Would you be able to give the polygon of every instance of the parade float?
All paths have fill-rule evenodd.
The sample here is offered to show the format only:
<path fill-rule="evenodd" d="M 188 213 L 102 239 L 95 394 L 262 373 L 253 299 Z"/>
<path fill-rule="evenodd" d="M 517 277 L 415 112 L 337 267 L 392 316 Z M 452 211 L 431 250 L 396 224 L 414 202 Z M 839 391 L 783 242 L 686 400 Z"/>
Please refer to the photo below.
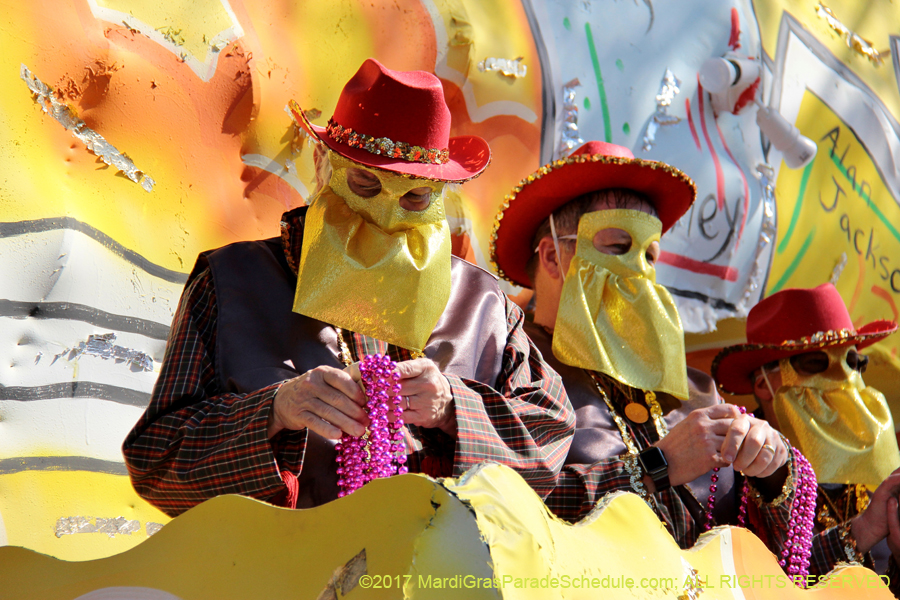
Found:
<path fill-rule="evenodd" d="M 705 370 L 719 348 L 743 341 L 743 317 L 762 298 L 783 288 L 835 283 L 856 322 L 896 318 L 900 285 L 900 66 L 900 8 L 888 0 L 627 1 L 453 0 L 332 1 L 145 0 L 38 0 L 26 3 L 3 2 L 0 195 L 0 543 L 0 579 L 21 597 L 248 597 L 257 593 L 247 582 L 267 579 L 259 595 L 307 597 L 440 597 L 453 588 L 419 587 L 419 574 L 451 582 L 456 575 L 487 581 L 554 578 L 676 578 L 679 585 L 638 595 L 693 594 L 684 597 L 842 597 L 840 585 L 810 591 L 753 584 L 722 586 L 723 577 L 778 576 L 781 568 L 760 542 L 741 529 L 716 529 L 690 551 L 680 551 L 653 515 L 637 498 L 616 496 L 575 527 L 556 521 L 513 473 L 494 466 L 442 483 L 411 475 L 380 481 L 328 506 L 293 513 L 240 498 L 218 498 L 172 521 L 133 492 L 121 455 L 121 442 L 148 403 L 181 289 L 197 253 L 235 241 L 276 236 L 281 212 L 302 205 L 313 188 L 312 148 L 287 106 L 295 99 L 317 125 L 332 112 L 343 82 L 371 55 L 394 69 L 431 71 L 441 79 L 452 112 L 454 135 L 475 134 L 489 141 L 494 155 L 488 171 L 453 194 L 447 210 L 456 254 L 488 269 L 489 239 L 498 204 L 519 179 L 593 138 L 629 147 L 636 157 L 668 162 L 698 183 L 698 201 L 665 239 L 657 276 L 678 302 L 691 364 Z M 900 403 L 898 340 L 889 338 L 871 348 L 867 382 L 884 392 L 897 420 Z M 511 585 L 476 589 L 484 597 L 549 597 Z M 363 591 L 362 575 L 400 576 L 401 585 Z M 852 567 L 834 574 L 862 590 L 872 572 Z M 551 596 L 596 597 L 583 588 L 568 588 Z M 528 293 L 510 286 L 505 290 L 525 307 Z M 133 588 L 129 595 L 102 595 L 107 588 Z M 887 598 L 877 585 L 863 593 Z"/>

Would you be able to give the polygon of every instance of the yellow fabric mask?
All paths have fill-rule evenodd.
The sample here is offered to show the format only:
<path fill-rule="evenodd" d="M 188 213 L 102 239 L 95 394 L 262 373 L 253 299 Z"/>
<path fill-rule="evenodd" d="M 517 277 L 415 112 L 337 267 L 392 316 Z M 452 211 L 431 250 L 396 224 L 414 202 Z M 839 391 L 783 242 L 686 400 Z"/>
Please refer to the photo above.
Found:
<path fill-rule="evenodd" d="M 571 262 L 563 285 L 552 345 L 554 355 L 565 364 L 605 373 L 630 387 L 668 393 L 685 401 L 688 397 L 688 389 L 682 324 L 674 302 L 667 290 L 655 282 L 655 269 L 646 261 L 646 252 L 651 243 L 660 239 L 662 226 L 660 219 L 635 210 L 613 209 L 585 213 L 579 221 L 576 252 Z M 592 243 L 596 232 L 609 228 L 621 228 L 632 236 L 632 246 L 624 255 L 610 255 L 599 252 Z"/>
<path fill-rule="evenodd" d="M 783 385 L 775 393 L 773 406 L 781 431 L 810 461 L 820 483 L 862 484 L 875 489 L 900 463 L 900 456 L 890 411 L 881 392 L 865 385 L 859 372 L 849 367 L 845 358 L 852 347 L 822 348 L 829 355 L 829 368 L 824 372 L 808 376 L 798 374 L 787 357 L 779 362 Z"/>
<path fill-rule="evenodd" d="M 298 313 L 414 351 L 423 350 L 449 299 L 451 280 L 451 239 L 441 196 L 443 183 L 368 169 L 333 152 L 328 152 L 333 170 L 330 182 L 311 201 L 307 214 L 293 310 Z M 381 182 L 382 190 L 376 197 L 364 198 L 351 191 L 347 183 L 348 168 L 359 168 L 375 174 Z M 422 211 L 409 211 L 400 206 L 399 199 L 408 192 L 421 186 L 433 189 L 430 206 Z"/>

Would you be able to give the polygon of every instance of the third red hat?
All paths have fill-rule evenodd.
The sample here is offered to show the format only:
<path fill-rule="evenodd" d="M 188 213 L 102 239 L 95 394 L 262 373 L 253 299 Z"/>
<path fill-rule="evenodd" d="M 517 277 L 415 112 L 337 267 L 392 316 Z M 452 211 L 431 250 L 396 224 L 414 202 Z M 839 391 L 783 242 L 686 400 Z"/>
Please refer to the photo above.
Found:
<path fill-rule="evenodd" d="M 747 322 L 747 343 L 724 348 L 714 359 L 711 370 L 712 376 L 723 390 L 733 394 L 747 394 L 753 391 L 752 374 L 766 363 L 824 347 L 854 345 L 859 349 L 865 348 L 897 330 L 897 325 L 894 321 L 879 320 L 865 325 L 856 330 L 842 298 L 834 286 L 829 283 L 810 289 L 785 289 L 762 300 L 749 312 Z"/>

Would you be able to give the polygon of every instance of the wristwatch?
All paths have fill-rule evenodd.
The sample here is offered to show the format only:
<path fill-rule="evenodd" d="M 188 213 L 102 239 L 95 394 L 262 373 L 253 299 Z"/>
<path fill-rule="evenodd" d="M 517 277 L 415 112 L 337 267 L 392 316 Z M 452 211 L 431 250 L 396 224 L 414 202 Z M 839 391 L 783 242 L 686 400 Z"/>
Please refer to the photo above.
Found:
<path fill-rule="evenodd" d="M 671 487 L 668 474 L 668 465 L 664 453 L 657 447 L 651 446 L 639 453 L 638 457 L 641 468 L 653 481 L 657 492 L 661 492 Z"/>

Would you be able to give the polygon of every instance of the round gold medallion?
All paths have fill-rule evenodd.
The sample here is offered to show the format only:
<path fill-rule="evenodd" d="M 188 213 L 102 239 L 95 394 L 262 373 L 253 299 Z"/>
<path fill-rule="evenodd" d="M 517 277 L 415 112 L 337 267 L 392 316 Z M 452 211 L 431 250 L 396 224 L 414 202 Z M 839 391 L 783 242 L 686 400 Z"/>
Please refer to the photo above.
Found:
<path fill-rule="evenodd" d="M 631 421 L 635 423 L 642 424 L 647 422 L 649 418 L 649 411 L 643 404 L 636 402 L 629 402 L 624 409 L 625 416 Z"/>

